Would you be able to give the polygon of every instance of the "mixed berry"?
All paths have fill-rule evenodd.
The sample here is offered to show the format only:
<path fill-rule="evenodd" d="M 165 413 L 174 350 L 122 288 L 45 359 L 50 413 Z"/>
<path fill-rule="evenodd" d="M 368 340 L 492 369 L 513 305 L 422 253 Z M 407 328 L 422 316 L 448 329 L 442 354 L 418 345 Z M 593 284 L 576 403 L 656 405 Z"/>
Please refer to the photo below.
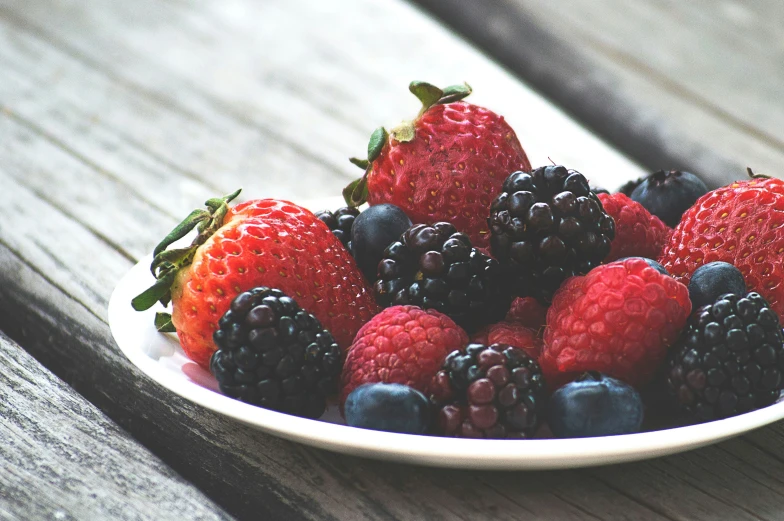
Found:
<path fill-rule="evenodd" d="M 723 419 L 776 403 L 784 386 L 784 338 L 780 319 L 784 306 L 784 181 L 757 175 L 711 191 L 692 173 L 661 170 L 611 192 L 591 187 L 583 174 L 559 165 L 532 168 L 512 129 L 500 115 L 462 100 L 472 91 L 466 84 L 442 89 L 416 81 L 409 88 L 423 102 L 419 116 L 388 131 L 381 127 L 372 134 L 366 159 L 351 159 L 366 172 L 343 191 L 348 207 L 314 213 L 289 202 L 261 198 L 230 206 L 239 192 L 206 201 L 207 209 L 194 211 L 157 246 L 151 270 L 158 281 L 132 301 L 137 310 L 171 302 L 172 314 L 155 318 L 160 330 L 175 329 L 185 354 L 214 375 L 222 393 L 260 407 L 309 418 L 319 418 L 333 405 L 352 427 L 420 435 L 484 438 L 584 437 L 629 434 L 653 428 Z M 195 229 L 196 237 L 188 248 L 168 249 Z"/>

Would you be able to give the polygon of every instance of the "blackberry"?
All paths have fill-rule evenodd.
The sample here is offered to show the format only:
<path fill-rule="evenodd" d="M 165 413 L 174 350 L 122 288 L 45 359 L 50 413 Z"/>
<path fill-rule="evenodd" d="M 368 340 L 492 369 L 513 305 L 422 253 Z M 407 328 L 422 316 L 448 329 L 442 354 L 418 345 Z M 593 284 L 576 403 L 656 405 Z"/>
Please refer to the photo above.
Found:
<path fill-rule="evenodd" d="M 494 255 L 507 271 L 512 290 L 519 296 L 532 296 L 545 303 L 550 302 L 554 293 L 567 277 L 586 273 L 603 261 L 610 251 L 612 240 L 615 236 L 615 222 L 605 211 L 597 196 L 591 192 L 588 183 L 583 175 L 560 166 L 540 167 L 530 173 L 514 172 L 504 182 L 502 192 L 492 203 L 488 222 L 491 232 L 491 248 Z"/>
<path fill-rule="evenodd" d="M 733 294 L 722 295 L 712 304 L 698 308 L 692 315 L 680 339 L 670 352 L 666 374 L 668 387 L 679 409 L 700 422 L 733 416 L 772 404 L 776 401 L 782 388 L 784 365 L 784 341 L 778 316 L 771 310 L 767 301 L 757 293 L 751 292 L 744 297 Z"/>
<path fill-rule="evenodd" d="M 401 237 L 386 248 L 383 259 L 378 263 L 378 280 L 373 285 L 378 303 L 385 307 L 396 305 L 415 305 L 425 309 L 435 309 L 451 317 L 458 325 L 470 331 L 487 324 L 501 320 L 511 304 L 511 296 L 506 289 L 499 263 L 495 260 L 473 247 L 467 235 L 458 232 L 451 223 L 441 222 L 431 226 L 420 224 L 409 228 Z"/>
<path fill-rule="evenodd" d="M 440 433 L 447 436 L 478 438 L 529 438 L 533 436 L 545 412 L 546 389 L 541 370 L 537 362 L 520 349 L 503 344 L 494 344 L 488 347 L 482 344 L 470 344 L 465 351 L 455 351 L 446 357 L 443 370 L 436 375 L 436 392 L 431 400 L 440 405 L 437 424 Z"/>
<path fill-rule="evenodd" d="M 341 368 L 341 354 L 338 345 L 329 331 L 323 329 L 318 319 L 300 308 L 293 299 L 276 289 L 259 287 L 238 295 L 219 322 L 219 329 L 212 335 L 219 349 L 211 357 L 210 368 L 217 380 L 222 393 L 247 403 L 282 412 L 310 418 L 318 418 L 325 412 L 327 396 L 336 392 Z"/>
<path fill-rule="evenodd" d="M 361 211 L 354 207 L 342 207 L 334 212 L 327 210 L 322 210 L 315 213 L 316 217 L 327 225 L 328 227 L 347 249 L 351 250 L 351 231 L 354 221 Z"/>

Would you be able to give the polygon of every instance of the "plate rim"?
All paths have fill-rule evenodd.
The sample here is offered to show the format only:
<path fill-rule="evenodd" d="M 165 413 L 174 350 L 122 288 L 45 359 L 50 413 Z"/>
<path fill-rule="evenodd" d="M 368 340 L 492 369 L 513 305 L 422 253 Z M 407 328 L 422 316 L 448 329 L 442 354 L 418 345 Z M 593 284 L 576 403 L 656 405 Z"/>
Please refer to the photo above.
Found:
<path fill-rule="evenodd" d="M 302 418 L 246 404 L 201 386 L 192 380 L 184 381 L 171 378 L 171 370 L 163 367 L 126 338 L 122 327 L 128 316 L 135 317 L 130 322 L 156 334 L 153 324 L 154 309 L 135 313 L 130 304 L 131 297 L 143 289 L 136 282 L 145 275 L 150 285 L 154 280 L 148 268 L 152 255 L 147 255 L 124 274 L 113 290 L 108 307 L 109 326 L 115 341 L 125 356 L 149 378 L 181 397 L 215 412 L 282 438 L 320 448 L 351 455 L 440 467 L 498 470 L 523 470 L 575 468 L 641 460 L 686 451 L 719 442 L 784 419 L 784 401 L 742 415 L 706 423 L 633 434 L 587 438 L 506 440 L 479 440 L 393 433 L 361 429 L 349 426 Z"/>

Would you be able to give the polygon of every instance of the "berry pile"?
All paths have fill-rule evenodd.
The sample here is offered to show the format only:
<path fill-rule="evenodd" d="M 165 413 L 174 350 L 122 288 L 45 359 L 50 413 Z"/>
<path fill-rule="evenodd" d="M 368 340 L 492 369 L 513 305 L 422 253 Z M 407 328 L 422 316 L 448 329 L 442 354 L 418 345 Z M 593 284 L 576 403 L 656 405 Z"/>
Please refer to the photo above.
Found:
<path fill-rule="evenodd" d="M 532 168 L 514 132 L 500 115 L 463 100 L 472 91 L 466 84 L 442 88 L 415 81 L 409 88 L 423 104 L 418 116 L 388 131 L 381 126 L 370 138 L 367 158 L 350 160 L 366 172 L 343 191 L 347 207 L 315 214 L 287 201 L 260 199 L 230 205 L 240 192 L 206 201 L 206 209 L 194 211 L 155 248 L 151 270 L 157 282 L 131 302 L 136 310 L 171 304 L 172 314 L 158 313 L 155 323 L 160 331 L 176 331 L 185 354 L 213 374 L 222 393 L 257 406 L 309 418 L 321 418 L 328 408 L 338 409 L 351 427 L 409 434 L 478 438 L 586 437 L 631 434 L 652 427 L 651 413 L 662 414 L 668 426 L 717 420 L 775 404 L 784 388 L 784 339 L 780 317 L 784 310 L 784 181 L 755 175 L 711 191 L 695 174 L 662 170 L 626 184 L 616 193 L 591 187 L 583 174 L 558 165 Z M 189 247 L 169 248 L 192 232 L 196 235 Z"/>

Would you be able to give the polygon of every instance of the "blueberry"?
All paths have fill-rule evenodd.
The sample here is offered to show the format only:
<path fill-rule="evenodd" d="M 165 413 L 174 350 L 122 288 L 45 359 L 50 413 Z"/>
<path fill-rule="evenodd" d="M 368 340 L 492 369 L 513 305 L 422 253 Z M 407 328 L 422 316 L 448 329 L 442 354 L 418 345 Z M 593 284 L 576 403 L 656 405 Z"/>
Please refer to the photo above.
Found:
<path fill-rule="evenodd" d="M 625 257 L 617 260 L 622 261 L 633 258 L 639 258 L 645 261 L 652 267 L 662 274 L 670 276 L 669 272 L 659 263 L 656 261 L 648 258 L 642 257 Z"/>
<path fill-rule="evenodd" d="M 639 393 L 628 384 L 596 372 L 584 373 L 581 378 L 562 387 L 555 392 L 550 399 L 548 420 L 550 427 L 555 436 L 561 438 L 572 438 L 617 435 L 639 432 L 643 418 L 643 405 Z"/>
<path fill-rule="evenodd" d="M 742 296 L 746 294 L 747 290 L 742 274 L 736 267 L 729 263 L 717 261 L 706 264 L 696 269 L 693 274 L 688 285 L 689 294 L 694 310 L 704 305 L 713 304 L 719 296 L 730 293 Z"/>
<path fill-rule="evenodd" d="M 692 173 L 677 171 L 659 171 L 652 174 L 642 181 L 631 193 L 631 199 L 640 203 L 652 214 L 657 216 L 670 227 L 675 227 L 679 222 L 683 213 L 695 203 L 698 198 L 709 191 L 703 181 Z"/>
<path fill-rule="evenodd" d="M 399 239 L 402 234 L 413 225 L 402 209 L 390 204 L 382 204 L 369 207 L 355 218 L 351 231 L 351 251 L 360 269 L 368 281 L 376 281 L 378 264 L 382 260 L 384 250 L 393 242 Z"/>
<path fill-rule="evenodd" d="M 346 421 L 349 426 L 375 430 L 413 434 L 422 434 L 428 430 L 430 417 L 429 401 L 422 393 L 406 385 L 398 384 L 370 383 L 362 385 L 353 390 L 346 399 L 344 410 Z"/>

